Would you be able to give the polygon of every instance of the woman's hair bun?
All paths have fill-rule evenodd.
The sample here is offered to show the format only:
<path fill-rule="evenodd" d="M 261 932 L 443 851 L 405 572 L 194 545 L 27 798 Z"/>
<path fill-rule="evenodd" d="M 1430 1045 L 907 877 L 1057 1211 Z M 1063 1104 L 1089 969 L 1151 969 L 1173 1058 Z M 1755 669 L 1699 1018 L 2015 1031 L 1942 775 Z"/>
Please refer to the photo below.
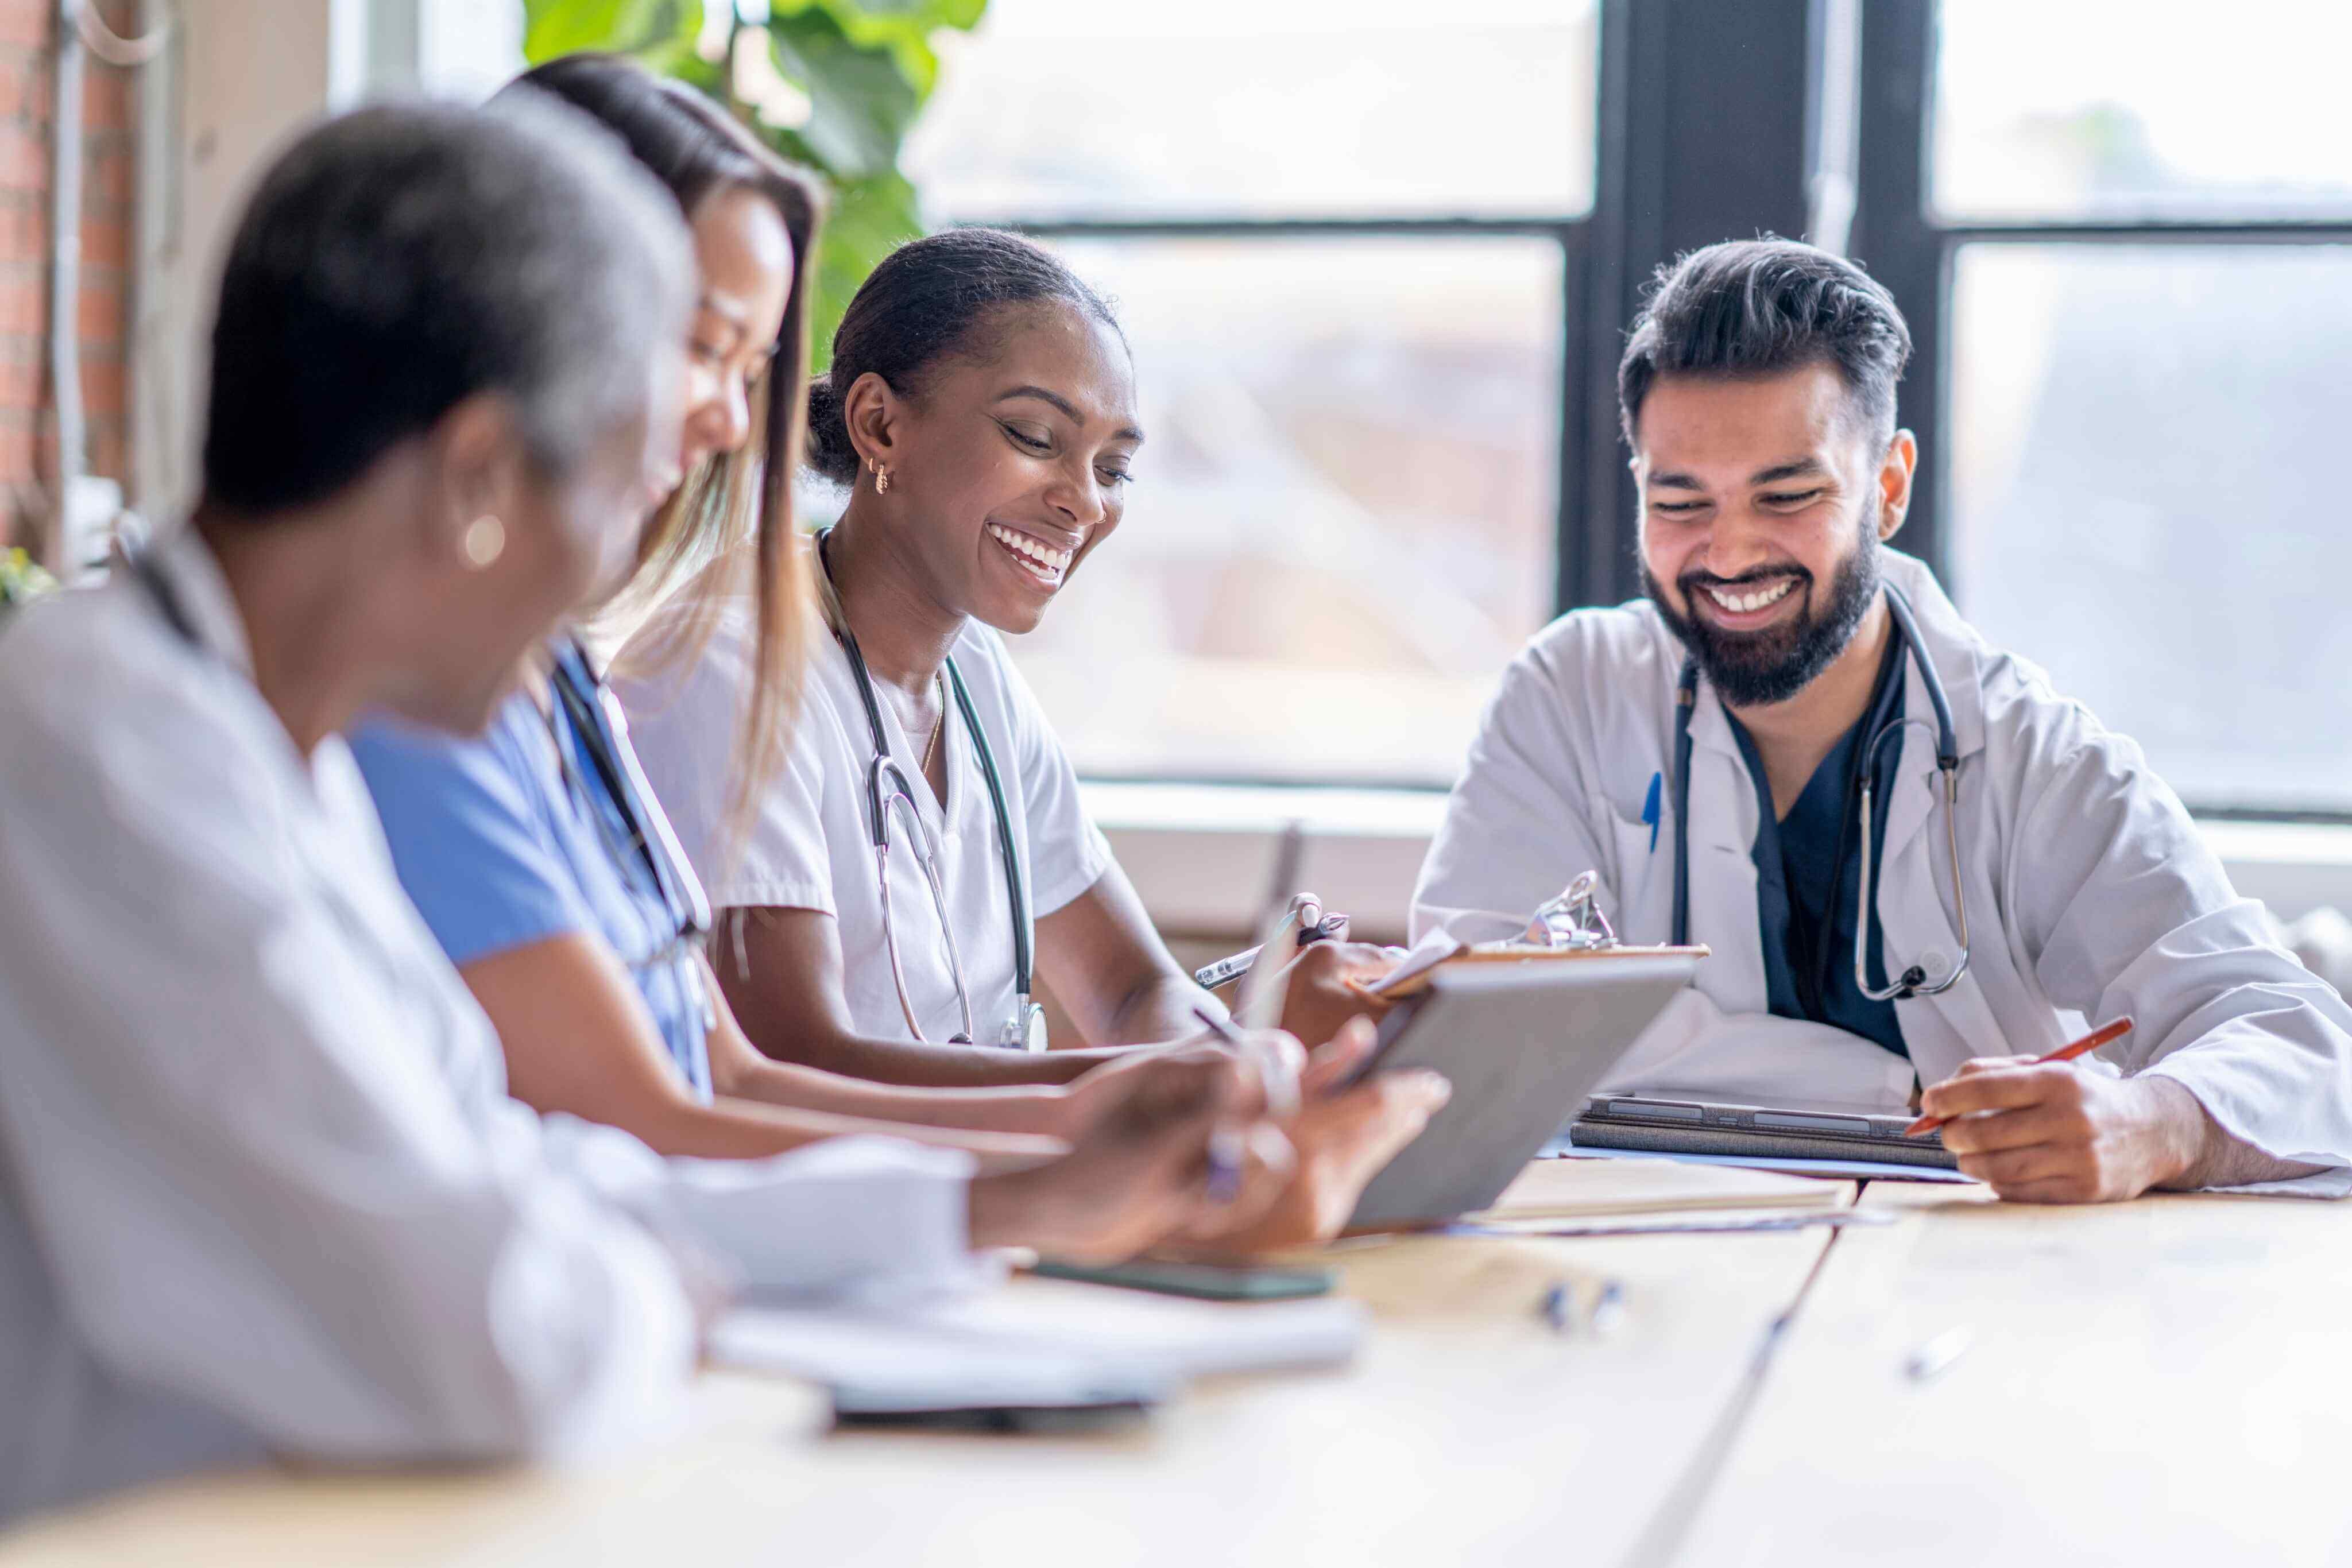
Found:
<path fill-rule="evenodd" d="M 815 476 L 845 488 L 854 486 L 860 464 L 846 426 L 842 398 L 830 373 L 810 378 L 807 390 L 806 465 Z"/>

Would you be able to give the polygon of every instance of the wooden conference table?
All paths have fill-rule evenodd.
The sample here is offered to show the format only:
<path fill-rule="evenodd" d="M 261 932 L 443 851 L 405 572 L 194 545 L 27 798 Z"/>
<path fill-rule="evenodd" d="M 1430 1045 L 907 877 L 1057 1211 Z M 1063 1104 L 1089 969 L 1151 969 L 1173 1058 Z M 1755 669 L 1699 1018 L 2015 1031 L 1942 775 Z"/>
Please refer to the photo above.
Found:
<path fill-rule="evenodd" d="M 361 1478 L 261 1474 L 185 1482 L 40 1521 L 0 1540 L 0 1565 L 409 1563 L 696 1568 L 713 1563 L 1222 1564 L 1688 1563 L 2315 1563 L 2352 1560 L 2352 1208 L 2295 1199 L 2169 1196 L 2103 1209 L 2040 1209 L 1989 1203 L 1978 1189 L 1876 1183 L 1837 1198 L 1903 1213 L 1883 1228 L 1590 1239 L 1413 1238 L 1344 1249 L 1333 1256 L 1375 1322 L 1363 1356 L 1345 1372 L 1213 1382 L 1130 1429 L 1074 1437 L 826 1435 L 822 1400 L 798 1384 L 724 1374 L 704 1379 L 694 1429 L 635 1458 L 584 1469 Z M 1535 1309 L 1551 1282 L 1603 1275 L 1623 1281 L 1625 1317 L 1607 1337 L 1554 1333 Z M 1958 1329 L 1969 1346 L 1937 1376 L 1913 1378 L 1905 1364 Z"/>

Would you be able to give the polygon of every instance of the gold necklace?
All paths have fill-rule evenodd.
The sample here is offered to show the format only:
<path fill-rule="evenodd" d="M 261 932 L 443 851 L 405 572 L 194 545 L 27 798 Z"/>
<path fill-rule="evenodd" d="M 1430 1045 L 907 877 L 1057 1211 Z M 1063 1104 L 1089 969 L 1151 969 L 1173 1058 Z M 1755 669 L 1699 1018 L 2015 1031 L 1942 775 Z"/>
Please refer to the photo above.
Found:
<path fill-rule="evenodd" d="M 936 756 L 948 717 L 947 696 L 943 675 L 937 677 L 940 706 L 940 716 L 934 727 L 919 764 L 920 768 L 928 779 L 933 759 Z"/>

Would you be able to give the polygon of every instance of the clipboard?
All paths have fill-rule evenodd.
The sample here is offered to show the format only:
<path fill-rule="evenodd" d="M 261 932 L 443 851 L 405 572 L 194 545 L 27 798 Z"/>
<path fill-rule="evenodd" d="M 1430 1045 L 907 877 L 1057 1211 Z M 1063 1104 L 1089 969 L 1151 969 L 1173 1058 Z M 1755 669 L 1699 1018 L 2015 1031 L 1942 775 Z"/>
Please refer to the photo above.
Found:
<path fill-rule="evenodd" d="M 1703 959 L 1712 955 L 1706 945 L 1667 946 L 1622 944 L 1598 903 L 1599 875 L 1589 870 L 1573 880 L 1563 893 L 1535 910 L 1525 936 L 1519 938 L 1465 945 L 1438 931 L 1423 940 L 1390 975 L 1379 982 L 1356 988 L 1368 997 L 1387 1003 L 1409 998 L 1428 990 L 1432 975 L 1457 965 L 1546 964 L 1595 958 Z"/>
<path fill-rule="evenodd" d="M 1429 988 L 1431 977 L 1441 969 L 1471 965 L 1516 964 L 1542 965 L 1600 957 L 1624 958 L 1681 958 L 1702 959 L 1712 956 L 1707 946 L 1622 946 L 1603 948 L 1563 949 L 1523 942 L 1503 941 L 1466 946 L 1391 985 L 1360 987 L 1365 993 L 1387 1003 L 1418 996 Z"/>

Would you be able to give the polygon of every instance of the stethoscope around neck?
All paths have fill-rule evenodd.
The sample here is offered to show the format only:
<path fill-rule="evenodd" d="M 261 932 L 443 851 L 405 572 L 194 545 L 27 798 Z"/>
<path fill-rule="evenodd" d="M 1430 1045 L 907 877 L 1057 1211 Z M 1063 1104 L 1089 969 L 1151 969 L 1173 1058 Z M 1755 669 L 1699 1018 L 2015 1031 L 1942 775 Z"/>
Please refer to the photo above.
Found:
<path fill-rule="evenodd" d="M 1853 967 L 1857 988 L 1873 1002 L 1937 996 L 1953 988 L 1969 970 L 1970 955 L 1964 883 L 1957 837 L 1958 746 L 1948 695 L 1933 664 L 1926 655 L 1911 607 L 1900 591 L 1890 583 L 1884 588 L 1885 601 L 1906 654 L 1919 671 L 1934 713 L 1937 766 L 1940 775 L 1959 953 L 1949 974 L 1933 980 L 1916 963 L 1890 986 L 1874 987 L 1868 974 L 1868 937 L 1875 915 L 1874 866 L 1875 774 L 1884 744 L 1911 727 L 1928 727 L 1924 721 L 1906 716 L 1881 727 L 1869 739 L 1859 760 L 1859 874 Z M 1685 660 L 1677 688 L 1675 749 L 1673 943 L 1681 946 L 1689 943 L 1688 832 L 1692 740 L 1690 729 L 1700 677 L 1696 660 Z"/>
<path fill-rule="evenodd" d="M 971 1044 L 978 1040 L 970 989 L 940 871 L 940 845 L 916 802 L 912 784 L 890 749 L 872 678 L 833 582 L 826 553 L 831 528 L 816 537 L 817 581 L 829 627 L 850 664 L 869 730 L 874 755 L 866 771 L 866 792 L 870 841 L 874 852 L 886 952 L 904 1019 L 916 1039 L 926 1040 L 907 979 L 896 933 L 889 872 L 894 820 L 908 829 L 908 850 L 931 894 L 962 1027 L 949 1043 Z M 951 654 L 943 661 L 944 674 L 990 795 L 1007 889 L 1013 945 L 1014 1008 L 997 1030 L 996 1046 L 1034 1051 L 1046 1049 L 1045 1009 L 1034 1001 L 1033 936 L 1019 854 L 1000 771 L 965 683 Z"/>

